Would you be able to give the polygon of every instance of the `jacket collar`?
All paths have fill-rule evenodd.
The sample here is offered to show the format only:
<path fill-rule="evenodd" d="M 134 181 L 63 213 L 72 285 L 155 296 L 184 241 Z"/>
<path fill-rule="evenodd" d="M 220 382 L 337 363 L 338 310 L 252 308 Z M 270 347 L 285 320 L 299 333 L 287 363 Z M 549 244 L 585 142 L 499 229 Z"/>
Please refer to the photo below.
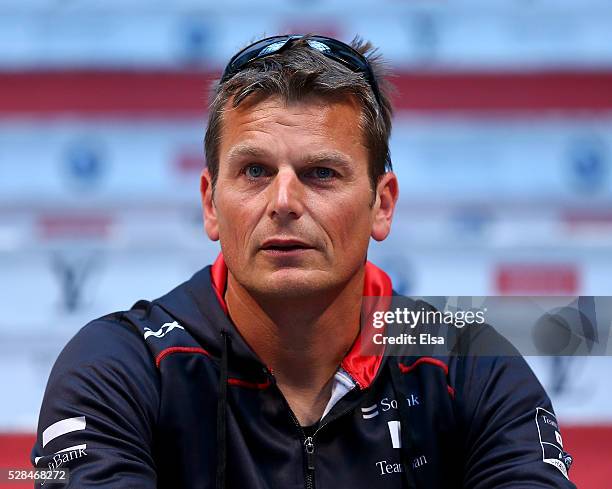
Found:
<path fill-rule="evenodd" d="M 362 355 L 362 338 L 370 332 L 366 331 L 358 336 L 351 348 L 340 365 L 356 382 L 362 388 L 369 387 L 379 371 L 384 356 L 384 347 L 370 355 Z M 363 293 L 363 297 L 390 297 L 393 293 L 390 277 L 383 271 L 367 260 L 365 267 L 365 273 Z M 228 311 L 224 298 L 227 283 L 228 270 L 221 252 L 210 269 L 211 285 L 219 305 L 229 324 Z M 232 324 L 232 336 L 240 336 L 241 343 L 246 347 L 246 343 L 236 330 Z M 234 342 L 233 338 L 233 349 L 235 349 Z M 256 354 L 251 351 L 252 356 Z"/>

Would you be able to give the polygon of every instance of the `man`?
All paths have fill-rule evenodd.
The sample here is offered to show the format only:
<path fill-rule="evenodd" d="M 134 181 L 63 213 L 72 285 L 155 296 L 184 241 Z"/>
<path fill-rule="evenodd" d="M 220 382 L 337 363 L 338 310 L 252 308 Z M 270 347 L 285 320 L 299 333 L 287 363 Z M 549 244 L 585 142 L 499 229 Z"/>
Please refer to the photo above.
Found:
<path fill-rule="evenodd" d="M 389 233 L 399 186 L 391 168 L 388 147 L 392 113 L 376 60 L 366 57 L 371 45 L 357 42 L 351 47 L 333 39 L 316 36 L 279 36 L 255 42 L 232 58 L 215 90 L 205 142 L 207 165 L 200 178 L 205 228 L 210 239 L 220 241 L 222 251 L 217 260 L 168 294 L 152 302 L 140 301 L 129 311 L 108 315 L 85 326 L 65 348 L 52 371 L 42 406 L 37 443 L 31 456 L 37 467 L 71 469 L 70 487 L 141 488 L 166 487 L 196 488 L 414 488 L 571 487 L 564 463 L 544 463 L 542 436 L 538 432 L 538 409 L 546 410 L 549 422 L 557 424 L 548 397 L 521 357 L 394 357 L 380 353 L 361 356 L 360 316 L 364 296 L 388 297 L 394 294 L 389 276 L 366 260 L 369 239 L 384 240 Z"/>

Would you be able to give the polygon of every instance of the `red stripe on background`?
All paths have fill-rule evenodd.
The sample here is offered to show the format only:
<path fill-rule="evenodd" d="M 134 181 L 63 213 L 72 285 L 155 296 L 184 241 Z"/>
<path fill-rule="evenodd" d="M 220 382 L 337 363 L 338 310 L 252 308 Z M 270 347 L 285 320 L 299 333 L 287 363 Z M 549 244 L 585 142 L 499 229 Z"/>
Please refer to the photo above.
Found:
<path fill-rule="evenodd" d="M 569 473 L 571 479 L 579 489 L 595 489 L 609 487 L 612 479 L 612 470 L 609 465 L 612 458 L 612 425 L 602 426 L 566 427 L 561 423 L 564 448 L 573 455 L 574 461 Z"/>
<path fill-rule="evenodd" d="M 36 440 L 35 434 L 0 434 L 0 467 L 7 469 L 28 470 L 32 468 L 30 461 L 30 454 Z M 22 483 L 12 482 L 0 482 L 0 489 L 19 489 L 26 488 L 31 489 L 35 484 L 31 481 L 26 480 Z"/>
<path fill-rule="evenodd" d="M 129 114 L 154 115 L 158 113 L 184 115 L 184 114 L 201 115 L 206 111 L 207 92 L 212 76 L 206 73 L 181 71 L 152 72 L 92 71 L 52 71 L 50 72 L 17 72 L 0 74 L 0 114 L 52 114 L 65 112 L 93 115 L 116 115 Z"/>
<path fill-rule="evenodd" d="M 120 71 L 30 71 L 0 73 L 0 115 L 54 115 L 58 113 L 74 113 L 93 116 L 100 115 L 127 115 L 202 116 L 206 109 L 207 91 L 213 78 L 219 75 L 215 72 L 175 71 L 124 72 Z M 392 81 L 399 91 L 395 101 L 396 110 L 434 111 L 507 111 L 576 110 L 600 111 L 612 109 L 612 71 L 548 71 L 540 72 L 397 72 Z"/>
<path fill-rule="evenodd" d="M 570 479 L 581 489 L 608 488 L 612 474 L 610 467 L 610 460 L 612 460 L 612 425 L 590 426 L 565 426 L 561 424 L 564 447 L 574 456 L 574 462 L 570 471 Z M 31 434 L 0 434 L 0 467 L 23 468 L 30 468 L 29 459 L 31 449 L 35 441 L 35 436 Z M 0 489 L 18 489 L 22 487 L 32 487 L 31 483 L 26 484 L 0 484 Z"/>
<path fill-rule="evenodd" d="M 495 271 L 495 287 L 498 293 L 502 295 L 576 295 L 579 289 L 580 275 L 578 268 L 572 264 L 559 264 L 523 263 L 521 264 L 510 264 L 500 265 Z"/>
<path fill-rule="evenodd" d="M 562 221 L 567 225 L 570 230 L 577 230 L 583 227 L 603 228 L 612 225 L 612 211 L 596 209 L 588 209 L 586 210 L 580 210 L 568 211 L 562 214 Z"/>
<path fill-rule="evenodd" d="M 39 217 L 37 223 L 41 238 L 46 239 L 71 238 L 105 238 L 109 236 L 113 223 L 112 217 L 101 215 L 63 215 L 44 215 Z"/>
<path fill-rule="evenodd" d="M 0 467 L 30 468 L 30 453 L 34 445 L 36 438 L 34 434 L 0 434 Z"/>
<path fill-rule="evenodd" d="M 612 108 L 612 72 L 555 72 L 542 72 L 466 73 L 418 73 L 404 74 L 392 80 L 400 94 L 399 109 L 431 111 L 507 111 L 572 110 L 600 110 Z"/>

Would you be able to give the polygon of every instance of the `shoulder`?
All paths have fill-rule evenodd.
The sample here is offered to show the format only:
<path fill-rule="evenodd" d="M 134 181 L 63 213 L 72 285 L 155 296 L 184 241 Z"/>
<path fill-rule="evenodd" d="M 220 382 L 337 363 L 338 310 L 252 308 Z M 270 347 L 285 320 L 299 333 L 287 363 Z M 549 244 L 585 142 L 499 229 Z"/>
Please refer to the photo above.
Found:
<path fill-rule="evenodd" d="M 74 337 L 69 341 L 60 354 L 53 368 L 52 375 L 57 376 L 71 370 L 84 368 L 92 366 L 97 367 L 107 366 L 115 368 L 119 371 L 126 369 L 134 369 L 155 371 L 155 365 L 150 353 L 139 331 L 125 317 L 125 313 L 118 312 L 93 320 L 76 333 Z"/>
<path fill-rule="evenodd" d="M 127 415 L 136 407 L 143 417 L 153 423 L 160 402 L 161 382 L 154 360 L 139 332 L 124 317 L 124 313 L 115 313 L 95 320 L 84 326 L 67 344 L 58 357 L 50 373 L 43 400 L 42 418 L 45 412 L 63 411 L 71 406 L 79 411 L 88 406 L 103 404 Z"/>
<path fill-rule="evenodd" d="M 538 407 L 552 411 L 552 404 L 542 385 L 518 350 L 505 338 L 491 326 L 485 324 L 473 331 L 469 343 L 462 352 L 451 360 L 450 381 L 457 391 L 457 409 L 463 419 L 471 426 L 486 424 L 486 420 L 494 419 L 500 422 L 512 423 L 520 416 L 527 415 L 532 416 Z"/>

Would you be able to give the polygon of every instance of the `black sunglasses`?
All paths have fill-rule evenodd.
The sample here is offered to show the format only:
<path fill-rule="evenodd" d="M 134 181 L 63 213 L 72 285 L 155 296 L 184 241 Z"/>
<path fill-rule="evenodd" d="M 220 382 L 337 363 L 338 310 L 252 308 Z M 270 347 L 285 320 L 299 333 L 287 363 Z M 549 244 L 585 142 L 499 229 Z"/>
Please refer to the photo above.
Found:
<path fill-rule="evenodd" d="M 353 71 L 364 75 L 372 90 L 379 106 L 381 106 L 381 98 L 379 88 L 370 64 L 364 56 L 345 43 L 332 38 L 321 36 L 308 36 L 306 42 L 309 47 L 318 51 L 327 57 L 343 65 Z M 260 59 L 279 52 L 288 47 L 295 41 L 304 37 L 303 35 L 285 35 L 283 36 L 275 36 L 263 39 L 248 46 L 233 56 L 227 65 L 221 78 L 220 83 L 226 82 L 243 69 L 253 60 Z"/>

